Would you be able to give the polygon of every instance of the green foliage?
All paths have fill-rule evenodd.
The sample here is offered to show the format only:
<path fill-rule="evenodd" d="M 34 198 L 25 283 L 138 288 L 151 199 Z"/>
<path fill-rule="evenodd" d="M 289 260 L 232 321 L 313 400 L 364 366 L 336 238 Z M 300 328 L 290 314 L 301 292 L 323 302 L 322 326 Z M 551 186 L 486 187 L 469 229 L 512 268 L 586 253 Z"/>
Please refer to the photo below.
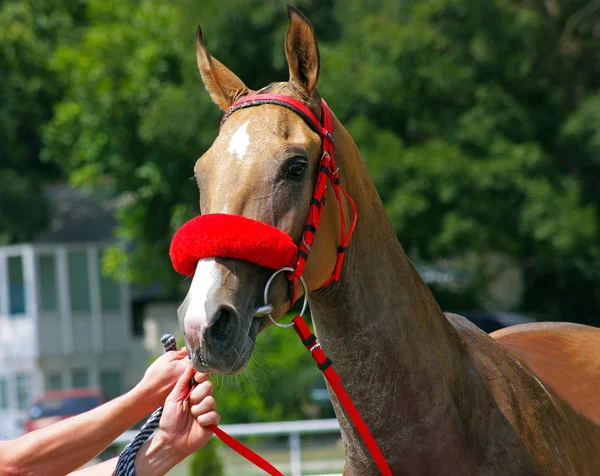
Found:
<path fill-rule="evenodd" d="M 433 288 L 444 309 L 457 310 L 477 304 L 486 275 L 478 260 L 498 251 L 512 256 L 526 271 L 523 310 L 545 318 L 600 324 L 600 95 L 598 91 L 600 13 L 587 8 L 588 0 L 529 2 L 510 0 L 349 0 L 344 2 L 304 0 L 297 4 L 316 26 L 322 61 L 320 91 L 355 139 L 401 242 L 411 257 L 426 261 L 466 259 L 477 273 L 462 291 Z M 41 186 L 67 176 L 73 184 L 92 191 L 97 187 L 121 197 L 119 237 L 134 247 L 108 249 L 102 267 L 122 279 L 163 281 L 172 296 L 179 296 L 187 284 L 172 272 L 167 249 L 175 229 L 198 212 L 198 190 L 191 178 L 195 161 L 215 139 L 220 116 L 201 83 L 195 61 L 194 32 L 200 22 L 209 51 L 254 89 L 288 78 L 283 42 L 287 21 L 283 2 L 159 0 L 3 0 L 0 5 L 0 244 L 25 240 L 50 221 Z M 324 383 L 319 372 L 293 332 L 274 328 L 260 334 L 249 369 L 235 378 L 212 378 L 223 423 L 305 418 L 307 414 L 331 417 L 330 405 L 316 411 L 309 390 Z M 215 462 L 212 445 L 199 453 L 198 466 Z M 203 467 L 192 474 L 220 474 Z"/>
<path fill-rule="evenodd" d="M 502 251 L 520 259 L 526 272 L 525 308 L 538 313 L 587 322 L 600 308 L 594 280 L 598 276 L 600 147 L 597 84 L 598 68 L 593 32 L 599 25 L 597 16 L 583 17 L 575 27 L 569 20 L 584 2 L 527 6 L 513 1 L 433 0 L 399 2 L 353 0 L 345 3 L 307 2 L 300 5 L 315 24 L 321 47 L 323 65 L 320 90 L 355 138 L 383 199 L 401 241 L 410 254 L 425 261 Z M 220 113 L 202 89 L 194 62 L 193 37 L 196 22 L 201 22 L 209 49 L 254 89 L 287 77 L 282 44 L 286 22 L 282 2 L 258 3 L 240 0 L 225 8 L 219 2 L 202 2 L 202 6 L 183 1 L 167 4 L 153 0 L 143 0 L 135 3 L 89 1 L 86 12 L 90 26 L 82 32 L 81 41 L 60 47 L 53 56 L 55 71 L 70 87 L 47 128 L 45 156 L 60 161 L 77 184 L 91 187 L 100 183 L 130 197 L 119 213 L 121 237 L 136 242 L 134 253 L 110 252 L 108 269 L 117 269 L 126 258 L 130 278 L 159 277 L 176 285 L 167 260 L 168 239 L 182 222 L 197 213 L 197 189 L 189 181 L 194 160 L 214 139 Z"/>
<path fill-rule="evenodd" d="M 428 261 L 503 252 L 515 257 L 524 268 L 526 288 L 523 309 L 548 317 L 592 323 L 599 314 L 600 237 L 600 107 L 597 33 L 600 17 L 584 0 L 538 2 L 455 0 L 350 0 L 346 2 L 304 0 L 298 5 L 314 23 L 320 43 L 322 66 L 320 91 L 356 140 L 403 245 L 412 257 Z M 39 191 L 43 182 L 67 173 L 74 184 L 91 189 L 100 186 L 122 197 L 119 236 L 136 245 L 126 253 L 116 247 L 106 254 L 104 269 L 133 280 L 160 279 L 175 293 L 184 284 L 170 269 L 167 250 L 170 238 L 180 224 L 197 213 L 197 188 L 190 179 L 195 159 L 215 140 L 220 113 L 203 90 L 195 64 L 194 35 L 196 24 L 201 23 L 209 50 L 254 89 L 288 77 L 282 43 L 287 22 L 283 1 L 234 0 L 230 3 L 152 0 L 122 1 L 7 0 L 0 3 L 0 70 L 6 73 L 0 82 L 0 177 L 4 185 L 0 191 L 0 241 L 25 239 L 49 220 Z"/>
<path fill-rule="evenodd" d="M 592 31 L 600 25 L 600 15 L 574 15 L 587 2 L 533 4 L 529 6 L 511 1 L 427 0 L 416 2 L 380 2 L 372 9 L 359 8 L 365 3 L 357 0 L 336 10 L 344 27 L 340 42 L 322 47 L 324 68 L 320 90 L 355 138 L 401 240 L 410 255 L 426 260 L 488 254 L 499 250 L 518 258 L 525 271 L 525 309 L 552 318 L 599 324 L 600 297 L 598 290 L 600 231 L 598 107 L 597 82 L 599 67 L 594 58 L 599 48 Z"/>
<path fill-rule="evenodd" d="M 205 475 L 216 476 L 223 476 L 224 472 L 222 462 L 217 451 L 217 447 L 219 443 L 216 438 L 211 438 L 203 448 L 192 455 L 189 470 L 190 476 L 201 476 Z"/>
<path fill-rule="evenodd" d="M 30 1 L 0 1 L 0 69 L 2 76 L 0 83 L 0 164 L 0 244 L 28 240 L 33 234 L 48 224 L 48 207 L 42 195 L 41 183 L 61 177 L 55 164 L 50 164 L 40 161 L 41 141 L 41 126 L 51 118 L 52 106 L 61 96 L 61 82 L 50 67 L 49 60 L 62 32 L 67 31 L 75 24 L 78 9 L 69 2 L 28 0 Z"/>
<path fill-rule="evenodd" d="M 114 249 L 109 252 L 109 270 L 116 270 L 124 260 L 128 263 L 126 277 L 140 283 L 151 278 L 175 286 L 179 284 L 171 270 L 167 251 L 171 236 L 183 222 L 197 214 L 197 187 L 190 180 L 196 158 L 209 147 L 217 133 L 219 111 L 202 91 L 195 60 L 194 36 L 197 22 L 203 22 L 204 32 L 211 49 L 221 50 L 220 60 L 232 65 L 252 88 L 278 77 L 282 79 L 285 65 L 281 48 L 274 49 L 274 37 L 277 32 L 279 46 L 287 19 L 284 14 L 284 2 L 273 2 L 261 7 L 250 1 L 238 1 L 224 9 L 218 2 L 185 2 L 167 3 L 156 0 L 144 0 L 132 3 L 91 0 L 86 3 L 90 26 L 86 28 L 77 44 L 67 44 L 57 49 L 53 57 L 54 71 L 69 84 L 67 95 L 56 108 L 54 118 L 46 128 L 44 157 L 58 161 L 70 174 L 71 181 L 79 186 L 92 188 L 96 186 L 111 187 L 115 194 L 126 194 L 128 199 L 118 213 L 120 239 L 135 242 L 135 248 L 127 254 Z M 328 1 L 307 10 L 323 11 Z M 236 36 L 228 35 L 225 31 L 236 31 Z"/>

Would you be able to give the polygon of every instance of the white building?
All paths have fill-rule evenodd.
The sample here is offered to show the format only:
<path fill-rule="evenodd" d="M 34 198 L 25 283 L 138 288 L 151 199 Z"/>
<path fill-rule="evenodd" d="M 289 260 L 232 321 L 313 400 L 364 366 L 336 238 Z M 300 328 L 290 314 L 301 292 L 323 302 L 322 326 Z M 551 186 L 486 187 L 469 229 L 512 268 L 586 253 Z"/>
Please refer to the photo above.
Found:
<path fill-rule="evenodd" d="M 21 432 L 21 423 L 27 416 L 30 403 L 45 391 L 81 387 L 98 387 L 110 399 L 128 390 L 139 381 L 147 364 L 147 354 L 143 349 L 141 339 L 133 336 L 129 287 L 104 276 L 100 271 L 100 259 L 107 242 L 89 235 L 90 231 L 97 236 L 92 227 L 86 227 L 81 214 L 77 217 L 84 230 L 82 242 L 74 242 L 61 239 L 61 233 L 74 231 L 72 219 L 65 219 L 64 212 L 73 213 L 73 206 L 56 213 L 64 221 L 32 243 L 0 247 L 0 432 L 13 437 Z M 58 207 L 74 197 L 64 195 L 78 192 L 61 189 L 59 193 Z M 101 234 L 112 234 L 110 227 Z"/>

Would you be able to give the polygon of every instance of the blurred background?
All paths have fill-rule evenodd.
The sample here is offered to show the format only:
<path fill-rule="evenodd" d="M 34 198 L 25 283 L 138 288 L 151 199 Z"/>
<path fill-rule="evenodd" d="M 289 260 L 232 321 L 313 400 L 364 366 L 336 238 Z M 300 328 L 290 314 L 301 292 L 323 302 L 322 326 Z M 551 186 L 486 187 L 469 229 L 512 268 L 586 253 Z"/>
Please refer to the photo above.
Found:
<path fill-rule="evenodd" d="M 178 333 L 175 311 L 190 284 L 173 271 L 168 258 L 169 240 L 180 225 L 198 213 L 198 190 L 192 178 L 194 164 L 215 139 L 221 113 L 203 89 L 195 61 L 195 29 L 201 23 L 208 50 L 254 90 L 288 77 L 283 45 L 287 23 L 284 1 L 217 0 L 0 0 L 0 433 L 18 435 L 43 416 L 51 421 L 126 391 L 138 381 L 151 358 L 159 353 L 162 332 Z M 296 2 L 315 27 L 321 54 L 320 92 L 355 139 L 392 220 L 399 239 L 444 310 L 461 313 L 487 331 L 530 320 L 563 320 L 600 326 L 600 3 L 596 0 L 307 0 Z M 217 380 L 217 397 L 223 423 L 269 422 L 333 417 L 321 376 L 293 333 L 274 328 L 260 335 L 251 367 L 238 377 Z M 339 433 L 324 437 L 303 437 L 303 457 L 337 462 L 313 471 L 342 470 Z M 205 450 L 206 460 L 223 462 L 202 474 L 253 474 L 220 445 Z M 286 435 L 267 440 L 247 440 L 276 452 L 281 446 L 281 461 L 288 461 Z M 177 472 L 187 475 L 187 462 Z"/>

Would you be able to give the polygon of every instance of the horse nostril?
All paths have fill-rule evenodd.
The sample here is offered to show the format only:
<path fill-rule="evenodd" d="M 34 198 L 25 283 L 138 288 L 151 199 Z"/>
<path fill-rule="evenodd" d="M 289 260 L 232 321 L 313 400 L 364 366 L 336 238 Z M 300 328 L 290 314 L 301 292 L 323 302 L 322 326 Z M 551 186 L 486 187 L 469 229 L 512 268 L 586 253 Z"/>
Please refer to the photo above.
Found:
<path fill-rule="evenodd" d="M 222 348 L 227 347 L 235 337 L 237 333 L 237 328 L 239 320 L 236 311 L 227 307 L 220 307 L 211 320 L 212 324 L 204 330 L 204 338 L 206 343 L 210 346 L 216 346 Z"/>

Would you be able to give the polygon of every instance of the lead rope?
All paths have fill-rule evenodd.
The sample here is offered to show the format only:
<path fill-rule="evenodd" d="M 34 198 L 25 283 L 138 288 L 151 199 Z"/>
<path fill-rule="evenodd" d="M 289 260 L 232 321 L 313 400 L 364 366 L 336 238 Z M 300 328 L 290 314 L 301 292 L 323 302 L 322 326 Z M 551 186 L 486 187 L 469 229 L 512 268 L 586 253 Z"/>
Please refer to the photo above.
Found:
<path fill-rule="evenodd" d="M 154 411 L 135 437 L 129 443 L 120 454 L 115 471 L 115 476 L 135 476 L 135 458 L 140 448 L 158 428 L 161 416 L 163 411 L 163 406 Z M 161 339 L 165 352 L 176 350 L 176 342 L 175 337 L 171 334 L 164 334 Z"/>
<path fill-rule="evenodd" d="M 294 329 L 304 345 L 330 385 L 349 418 L 362 438 L 378 469 L 383 476 L 394 476 L 374 438 L 351 399 L 346 392 L 342 384 L 341 379 L 333 367 L 331 361 L 326 355 L 316 337 L 311 331 L 301 315 L 297 315 L 292 321 Z"/>
<path fill-rule="evenodd" d="M 135 476 L 135 460 L 137 453 L 141 447 L 158 428 L 164 407 L 160 407 L 151 415 L 135 437 L 129 443 L 120 454 L 115 471 L 115 476 Z M 257 454 L 214 424 L 207 427 L 220 439 L 232 449 L 271 476 L 285 476 L 281 472 Z M 165 352 L 176 350 L 176 340 L 172 334 L 164 334 L 161 339 Z M 196 382 L 192 381 L 190 385 L 190 393 Z"/>

